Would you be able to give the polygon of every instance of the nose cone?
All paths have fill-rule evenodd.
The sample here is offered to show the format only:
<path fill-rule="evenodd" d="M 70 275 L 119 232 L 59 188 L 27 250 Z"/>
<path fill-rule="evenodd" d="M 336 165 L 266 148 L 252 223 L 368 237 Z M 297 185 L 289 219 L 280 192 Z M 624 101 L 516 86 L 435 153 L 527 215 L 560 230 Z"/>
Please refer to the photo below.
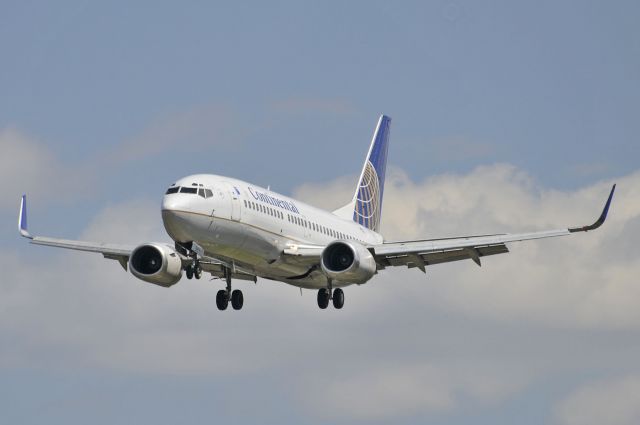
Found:
<path fill-rule="evenodd" d="M 162 202 L 161 207 L 162 211 L 174 211 L 179 210 L 184 207 L 184 197 L 179 194 L 170 194 L 164 196 Z"/>
<path fill-rule="evenodd" d="M 178 242 L 188 242 L 193 240 L 188 233 L 189 226 L 188 215 L 187 201 L 184 196 L 177 194 L 164 195 L 161 206 L 162 212 L 162 218 L 165 229 L 172 239 Z"/>

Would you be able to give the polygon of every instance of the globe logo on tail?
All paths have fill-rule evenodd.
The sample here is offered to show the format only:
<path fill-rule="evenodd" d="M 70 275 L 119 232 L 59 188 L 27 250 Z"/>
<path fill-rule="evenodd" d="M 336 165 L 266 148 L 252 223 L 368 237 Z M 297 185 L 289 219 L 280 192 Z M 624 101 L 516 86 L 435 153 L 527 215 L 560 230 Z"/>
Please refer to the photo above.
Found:
<path fill-rule="evenodd" d="M 368 160 L 358 189 L 353 219 L 364 227 L 377 232 L 379 228 L 381 213 L 380 203 L 381 199 L 380 181 L 377 173 L 372 163 Z"/>

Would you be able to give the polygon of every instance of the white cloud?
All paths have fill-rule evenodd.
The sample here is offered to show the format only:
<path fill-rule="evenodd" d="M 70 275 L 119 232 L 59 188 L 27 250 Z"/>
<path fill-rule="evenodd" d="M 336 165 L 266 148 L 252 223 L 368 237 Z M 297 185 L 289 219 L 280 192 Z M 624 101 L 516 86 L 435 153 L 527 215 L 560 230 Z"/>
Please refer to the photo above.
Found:
<path fill-rule="evenodd" d="M 408 364 L 367 363 L 355 366 L 351 363 L 350 368 L 334 368 L 334 373 L 328 376 L 317 376 L 309 387 L 313 389 L 312 394 L 306 394 L 305 401 L 309 404 L 308 408 L 320 417 L 334 419 L 347 417 L 365 420 L 411 417 L 417 414 L 446 412 L 459 408 L 462 399 L 470 399 L 482 405 L 492 405 L 500 402 L 513 392 L 519 389 L 524 380 L 522 376 L 515 375 L 505 368 L 497 368 L 493 365 L 486 366 L 472 360 L 461 364 L 452 363 L 445 361 L 434 363 L 417 362 Z"/>
<path fill-rule="evenodd" d="M 580 388 L 559 404 L 556 410 L 554 418 L 557 425 L 598 425 L 602 424 L 615 425 L 634 425 L 640 423 L 640 376 L 629 376 L 621 378 L 591 383 Z"/>
<path fill-rule="evenodd" d="M 274 385 L 311 416 L 339 421 L 386 419 L 404 415 L 449 414 L 469 405 L 496 408 L 536 383 L 574 371 L 598 371 L 615 362 L 622 374 L 634 368 L 640 347 L 624 333 L 637 331 L 639 295 L 635 279 L 640 269 L 634 237 L 640 228 L 638 197 L 640 173 L 621 178 L 609 221 L 601 230 L 562 239 L 513 245 L 513 253 L 486 259 L 481 270 L 470 261 L 428 268 L 427 276 L 415 270 L 387 270 L 365 285 L 346 288 L 346 305 L 342 311 L 316 309 L 314 291 L 305 291 L 302 298 L 297 288 L 264 280 L 234 283 L 245 292 L 245 308 L 240 312 L 215 310 L 215 292 L 224 286 L 219 282 L 184 280 L 169 290 L 142 282 L 123 271 L 117 263 L 97 255 L 29 246 L 27 258 L 5 248 L 0 254 L 3 277 L 0 298 L 0 368 L 74 369 L 80 366 L 149 375 L 169 374 L 197 376 L 201 379 L 231 376 L 243 383 L 269 375 L 278 377 Z M 506 165 L 479 168 L 468 175 L 442 175 L 416 183 L 397 170 L 391 172 L 385 194 L 384 229 L 389 238 L 523 230 L 590 223 L 598 214 L 607 194 L 608 181 L 572 193 L 539 188 L 526 174 Z M 156 200 L 140 200 L 106 206 L 79 236 L 84 239 L 127 243 L 166 240 Z M 322 185 L 303 185 L 296 194 L 336 208 L 352 195 L 353 178 L 344 178 Z M 601 329 L 618 329 L 613 336 Z"/>
<path fill-rule="evenodd" d="M 0 207 L 13 209 L 17 212 L 20 196 L 24 193 L 32 195 L 34 199 L 41 201 L 56 200 L 64 200 L 87 194 L 93 180 L 93 174 L 87 172 L 88 168 L 82 165 L 78 166 L 70 166 L 64 163 L 58 155 L 41 142 L 12 128 L 0 129 L 0 178 L 5 184 L 3 195 L 0 199 Z"/>
<path fill-rule="evenodd" d="M 427 270 L 427 278 L 417 271 L 407 276 L 408 283 L 419 282 L 421 287 L 414 297 L 436 309 L 452 310 L 484 318 L 527 320 L 555 327 L 560 326 L 597 328 L 637 328 L 640 323 L 640 288 L 635 281 L 640 272 L 640 253 L 634 248 L 636 229 L 640 228 L 640 173 L 635 173 L 620 179 L 609 219 L 604 227 L 595 232 L 574 235 L 560 239 L 510 244 L 511 254 L 484 259 L 481 270 L 471 262 L 433 266 Z M 466 175 L 448 175 L 436 176 L 417 183 L 412 181 L 402 171 L 393 170 L 389 173 L 385 190 L 382 231 L 388 240 L 399 240 L 549 229 L 590 224 L 598 217 L 608 194 L 611 182 L 604 182 L 573 192 L 565 192 L 539 187 L 524 173 L 509 165 L 497 165 L 479 168 Z M 325 185 L 305 185 L 295 194 L 314 203 L 333 207 L 340 204 L 346 193 L 351 193 L 351 184 L 347 178 Z M 384 285 L 397 279 L 397 270 L 387 270 L 368 285 Z"/>

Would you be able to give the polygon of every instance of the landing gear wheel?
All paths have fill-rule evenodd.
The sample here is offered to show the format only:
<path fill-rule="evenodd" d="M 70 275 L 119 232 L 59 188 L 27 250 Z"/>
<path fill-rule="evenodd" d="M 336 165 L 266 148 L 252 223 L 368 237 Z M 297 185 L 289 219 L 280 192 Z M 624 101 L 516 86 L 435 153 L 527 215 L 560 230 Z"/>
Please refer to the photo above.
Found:
<path fill-rule="evenodd" d="M 199 264 L 195 264 L 197 265 L 193 266 L 193 275 L 196 279 L 200 279 L 202 276 L 202 272 L 203 272 L 202 268 Z"/>
<path fill-rule="evenodd" d="M 329 303 L 329 293 L 327 289 L 326 288 L 322 288 L 318 290 L 317 300 L 318 306 L 321 309 L 326 309 Z"/>
<path fill-rule="evenodd" d="M 186 273 L 186 276 L 189 280 L 193 278 L 194 274 L 194 270 L 192 265 L 187 265 L 185 269 Z"/>
<path fill-rule="evenodd" d="M 344 292 L 339 288 L 338 288 L 333 291 L 333 304 L 336 309 L 341 309 L 344 305 Z"/>
<path fill-rule="evenodd" d="M 241 291 L 239 290 L 233 290 L 231 297 L 231 303 L 234 310 L 239 310 L 242 308 L 243 304 L 243 295 Z"/>
<path fill-rule="evenodd" d="M 226 290 L 219 290 L 217 293 L 216 300 L 216 304 L 218 309 L 222 311 L 227 309 L 229 300 L 228 294 Z"/>

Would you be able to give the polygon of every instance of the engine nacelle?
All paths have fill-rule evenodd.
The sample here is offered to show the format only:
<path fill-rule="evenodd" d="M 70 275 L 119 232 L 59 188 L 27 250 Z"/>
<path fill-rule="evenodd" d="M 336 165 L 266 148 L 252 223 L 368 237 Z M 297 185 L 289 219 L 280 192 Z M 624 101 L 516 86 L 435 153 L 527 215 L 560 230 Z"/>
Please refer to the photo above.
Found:
<path fill-rule="evenodd" d="M 361 284 L 366 282 L 373 277 L 376 272 L 377 268 L 375 260 L 373 256 L 365 247 L 358 243 L 351 241 L 336 241 L 331 243 L 323 250 L 321 258 L 321 266 L 323 271 L 329 278 L 343 282 Z"/>
<path fill-rule="evenodd" d="M 176 251 L 172 247 L 157 243 L 152 243 L 139 246 L 133 250 L 129 259 L 129 267 L 133 275 L 144 281 L 165 287 L 170 287 L 179 281 L 182 275 L 182 260 Z"/>

